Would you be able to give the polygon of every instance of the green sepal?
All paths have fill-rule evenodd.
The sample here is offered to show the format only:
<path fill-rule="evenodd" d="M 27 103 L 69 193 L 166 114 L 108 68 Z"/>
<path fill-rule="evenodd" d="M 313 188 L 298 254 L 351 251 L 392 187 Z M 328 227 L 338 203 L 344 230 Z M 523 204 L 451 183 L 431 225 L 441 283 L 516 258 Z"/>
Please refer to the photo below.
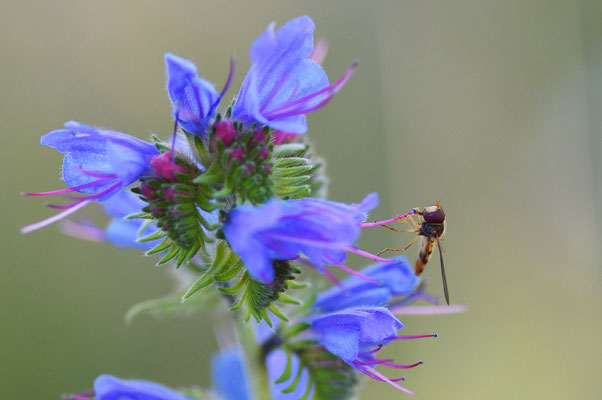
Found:
<path fill-rule="evenodd" d="M 290 393 L 294 391 L 297 387 L 303 371 L 303 369 L 300 364 L 297 374 L 295 377 L 294 381 L 286 388 L 282 390 L 281 389 L 281 393 Z"/>
<path fill-rule="evenodd" d="M 283 178 L 297 176 L 302 174 L 306 174 L 312 172 L 316 167 L 312 165 L 300 165 L 302 166 L 288 167 L 282 167 L 275 169 L 274 176 L 278 178 L 277 181 Z"/>
<path fill-rule="evenodd" d="M 279 378 L 273 383 L 277 384 L 282 383 L 289 379 L 291 373 L 292 365 L 292 359 L 290 351 L 287 348 L 286 353 L 287 358 L 286 363 L 284 370 Z"/>
<path fill-rule="evenodd" d="M 145 255 L 151 255 L 165 250 L 171 246 L 172 242 L 170 238 L 165 238 L 162 242 L 146 252 Z"/>
<path fill-rule="evenodd" d="M 307 145 L 299 143 L 290 143 L 274 146 L 273 155 L 278 158 L 285 157 L 293 157 L 304 154 L 307 151 L 308 147 Z"/>
<path fill-rule="evenodd" d="M 137 239 L 137 242 L 147 242 L 157 240 L 165 237 L 166 233 L 162 230 L 158 230 L 158 231 L 143 237 Z"/>

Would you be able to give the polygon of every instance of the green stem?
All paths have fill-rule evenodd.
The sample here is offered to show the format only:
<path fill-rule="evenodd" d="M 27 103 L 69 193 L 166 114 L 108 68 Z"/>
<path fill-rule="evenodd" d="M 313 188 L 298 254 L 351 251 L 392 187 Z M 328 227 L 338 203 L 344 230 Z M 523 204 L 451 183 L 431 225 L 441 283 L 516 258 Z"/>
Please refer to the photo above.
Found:
<path fill-rule="evenodd" d="M 266 369 L 262 359 L 261 351 L 261 347 L 257 344 L 253 327 L 251 322 L 244 322 L 242 315 L 238 311 L 236 321 L 237 329 L 241 346 L 244 353 L 247 374 L 251 382 L 251 389 L 253 393 L 252 399 L 257 400 L 270 400 L 269 383 Z"/>

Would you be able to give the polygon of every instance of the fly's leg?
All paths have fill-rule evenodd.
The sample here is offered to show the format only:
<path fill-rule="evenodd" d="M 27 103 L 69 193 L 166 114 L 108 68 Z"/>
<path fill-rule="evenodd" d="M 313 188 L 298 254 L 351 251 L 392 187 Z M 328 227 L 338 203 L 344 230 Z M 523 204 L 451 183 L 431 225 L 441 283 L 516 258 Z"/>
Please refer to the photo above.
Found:
<path fill-rule="evenodd" d="M 378 253 L 377 252 L 377 256 L 387 251 L 391 251 L 400 252 L 406 251 L 409 247 L 411 247 L 420 235 L 416 235 L 412 241 L 404 248 L 402 249 L 398 249 L 388 248 L 384 249 Z M 415 230 L 414 232 L 416 232 Z"/>
<path fill-rule="evenodd" d="M 399 233 L 414 232 L 418 232 L 418 230 L 414 229 L 400 230 L 390 227 L 386 225 L 379 225 L 381 226 L 392 231 Z"/>

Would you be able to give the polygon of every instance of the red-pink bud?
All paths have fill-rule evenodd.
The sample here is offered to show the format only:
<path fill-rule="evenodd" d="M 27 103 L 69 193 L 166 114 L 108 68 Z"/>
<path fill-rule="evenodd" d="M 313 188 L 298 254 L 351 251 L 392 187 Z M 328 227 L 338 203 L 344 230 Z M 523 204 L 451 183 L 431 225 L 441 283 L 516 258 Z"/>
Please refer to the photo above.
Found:
<path fill-rule="evenodd" d="M 173 152 L 167 152 L 152 158 L 151 163 L 157 174 L 159 176 L 174 182 L 178 180 L 175 175 L 176 171 L 183 173 L 187 173 L 186 169 L 176 164 L 173 159 Z"/>
<path fill-rule="evenodd" d="M 220 138 L 226 147 L 231 146 L 233 142 L 237 135 L 237 132 L 233 125 L 232 119 L 225 119 L 220 121 L 219 121 L 214 124 L 215 130 L 215 139 Z M 217 145 L 215 142 L 214 144 L 215 148 Z"/>
<path fill-rule="evenodd" d="M 252 138 L 255 142 L 256 143 L 260 144 L 265 142 L 267 138 L 267 136 L 263 129 L 257 129 L 253 131 Z"/>
<path fill-rule="evenodd" d="M 263 147 L 262 147 L 257 155 L 254 160 L 256 161 L 261 160 L 267 160 L 267 159 L 269 155 L 269 148 L 265 146 Z"/>
<path fill-rule="evenodd" d="M 231 152 L 229 156 L 229 162 L 233 161 L 232 160 L 232 159 L 236 159 L 237 160 L 239 165 L 242 163 L 243 155 L 244 157 L 244 152 L 240 146 L 239 146 L 234 149 Z"/>
<path fill-rule="evenodd" d="M 288 143 L 295 141 L 299 135 L 299 134 L 287 132 L 280 131 L 276 130 L 273 135 L 273 142 L 276 146 L 277 145 Z"/>

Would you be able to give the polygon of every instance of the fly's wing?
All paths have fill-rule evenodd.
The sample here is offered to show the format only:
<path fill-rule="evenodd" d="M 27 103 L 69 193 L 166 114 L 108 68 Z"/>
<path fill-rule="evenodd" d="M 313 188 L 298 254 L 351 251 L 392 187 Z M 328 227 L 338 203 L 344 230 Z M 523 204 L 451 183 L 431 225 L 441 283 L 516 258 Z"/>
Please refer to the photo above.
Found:
<path fill-rule="evenodd" d="M 437 239 L 437 243 L 440 257 L 441 273 L 445 299 L 448 306 L 450 302 L 449 299 L 449 295 L 447 283 L 442 254 L 441 244 L 439 239 Z"/>

